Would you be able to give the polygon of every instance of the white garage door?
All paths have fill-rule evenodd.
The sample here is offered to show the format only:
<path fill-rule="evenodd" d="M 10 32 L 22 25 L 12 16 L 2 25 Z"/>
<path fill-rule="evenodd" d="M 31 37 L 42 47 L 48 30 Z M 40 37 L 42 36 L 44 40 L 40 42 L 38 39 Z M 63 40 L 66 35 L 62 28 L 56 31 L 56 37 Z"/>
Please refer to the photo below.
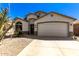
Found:
<path fill-rule="evenodd" d="M 64 36 L 64 37 L 68 36 L 68 24 L 66 23 L 60 23 L 56 22 L 58 23 L 42 23 L 38 24 L 38 36 L 57 36 L 61 37 Z"/>

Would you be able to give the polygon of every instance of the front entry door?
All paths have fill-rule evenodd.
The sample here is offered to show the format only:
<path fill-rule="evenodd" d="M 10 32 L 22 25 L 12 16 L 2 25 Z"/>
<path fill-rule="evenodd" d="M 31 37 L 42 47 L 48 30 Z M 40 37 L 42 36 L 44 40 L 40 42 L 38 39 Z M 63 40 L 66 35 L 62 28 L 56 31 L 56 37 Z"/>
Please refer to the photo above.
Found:
<path fill-rule="evenodd" d="M 21 22 L 17 22 L 15 28 L 15 32 L 19 35 L 23 34 L 22 33 L 22 23 Z"/>
<path fill-rule="evenodd" d="M 30 24 L 30 34 L 33 35 L 34 33 L 34 24 Z"/>

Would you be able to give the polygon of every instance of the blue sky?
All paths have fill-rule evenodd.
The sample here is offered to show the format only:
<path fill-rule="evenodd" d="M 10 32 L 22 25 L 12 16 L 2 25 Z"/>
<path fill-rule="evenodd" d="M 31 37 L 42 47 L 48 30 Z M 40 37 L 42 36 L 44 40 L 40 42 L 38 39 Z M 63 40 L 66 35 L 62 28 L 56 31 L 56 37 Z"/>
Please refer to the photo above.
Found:
<path fill-rule="evenodd" d="M 14 18 L 15 17 L 22 17 L 22 18 L 26 16 L 24 15 L 26 15 L 33 12 L 39 11 L 39 10 L 47 12 L 53 11 L 56 12 L 69 16 L 79 19 L 79 3 L 10 3 L 10 11 L 9 15 Z M 6 3 L 2 3 L 1 5 L 0 3 L 0 8 L 4 8 L 9 7 L 9 4 L 8 3 L 4 4 Z"/>

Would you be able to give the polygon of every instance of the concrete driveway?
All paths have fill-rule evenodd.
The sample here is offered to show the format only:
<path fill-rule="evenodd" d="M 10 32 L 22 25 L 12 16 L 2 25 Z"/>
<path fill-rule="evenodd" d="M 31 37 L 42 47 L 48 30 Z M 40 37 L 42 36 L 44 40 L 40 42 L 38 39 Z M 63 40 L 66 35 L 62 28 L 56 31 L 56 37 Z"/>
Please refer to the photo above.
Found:
<path fill-rule="evenodd" d="M 79 56 L 79 42 L 75 40 L 42 40 L 34 39 L 28 46 L 23 49 L 23 51 L 22 51 L 17 55 L 20 56 Z"/>

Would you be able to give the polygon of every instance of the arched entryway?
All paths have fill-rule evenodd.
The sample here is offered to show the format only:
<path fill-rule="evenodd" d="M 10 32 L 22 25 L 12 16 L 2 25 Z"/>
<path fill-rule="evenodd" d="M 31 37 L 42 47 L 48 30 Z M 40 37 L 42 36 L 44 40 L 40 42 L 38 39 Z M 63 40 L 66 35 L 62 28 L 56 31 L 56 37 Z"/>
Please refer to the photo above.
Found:
<path fill-rule="evenodd" d="M 22 34 L 22 23 L 21 22 L 17 22 L 15 25 L 15 31 L 19 33 L 20 34 Z"/>

